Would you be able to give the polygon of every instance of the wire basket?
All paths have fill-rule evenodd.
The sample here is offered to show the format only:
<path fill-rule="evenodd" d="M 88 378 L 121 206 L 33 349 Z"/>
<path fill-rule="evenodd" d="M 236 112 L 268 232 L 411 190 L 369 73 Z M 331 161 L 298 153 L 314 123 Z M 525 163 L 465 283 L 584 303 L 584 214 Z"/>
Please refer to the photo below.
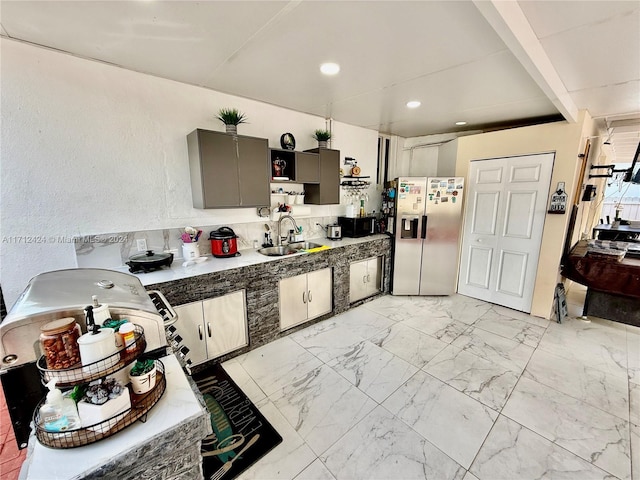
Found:
<path fill-rule="evenodd" d="M 86 383 L 116 372 L 135 360 L 143 353 L 146 347 L 146 341 L 143 328 L 140 325 L 134 324 L 134 341 L 124 346 L 114 354 L 92 363 L 84 365 L 78 364 L 71 368 L 65 369 L 48 369 L 46 365 L 46 360 L 44 356 L 40 357 L 37 363 L 41 378 L 42 383 L 46 385 L 52 378 L 57 378 L 56 388 L 63 388 L 72 387 L 80 383 Z"/>
<path fill-rule="evenodd" d="M 140 395 L 133 393 L 127 388 L 131 401 L 131 408 L 104 421 L 77 429 L 60 432 L 54 432 L 46 431 L 40 424 L 39 410 L 46 400 L 42 400 L 36 408 L 33 419 L 36 432 L 36 437 L 41 444 L 50 448 L 63 449 L 75 448 L 90 444 L 111 436 L 129 426 L 138 420 L 146 421 L 146 415 L 153 406 L 160 400 L 166 389 L 166 379 L 164 365 L 160 360 L 155 360 L 157 372 L 155 387 L 148 392 Z"/>

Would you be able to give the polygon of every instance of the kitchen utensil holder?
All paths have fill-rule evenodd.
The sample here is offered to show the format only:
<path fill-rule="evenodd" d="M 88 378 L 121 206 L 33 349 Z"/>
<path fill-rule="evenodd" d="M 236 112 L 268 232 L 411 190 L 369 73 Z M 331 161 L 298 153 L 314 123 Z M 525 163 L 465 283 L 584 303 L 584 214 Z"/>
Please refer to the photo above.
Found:
<path fill-rule="evenodd" d="M 52 432 L 44 430 L 40 425 L 39 410 L 46 399 L 42 400 L 36 408 L 33 419 L 36 432 L 36 437 L 41 444 L 51 448 L 62 449 L 75 448 L 90 444 L 111 436 L 129 426 L 138 420 L 145 422 L 147 413 L 160 400 L 166 389 L 166 379 L 164 365 L 160 360 L 155 360 L 157 374 L 155 387 L 145 394 L 138 395 L 130 392 L 127 388 L 131 398 L 131 409 L 98 423 L 84 427 L 63 432 Z"/>
<path fill-rule="evenodd" d="M 184 243 L 182 246 L 183 256 L 184 260 L 193 260 L 200 257 L 199 244 L 195 242 L 191 243 Z"/>
<path fill-rule="evenodd" d="M 57 379 L 56 388 L 65 388 L 74 386 L 79 383 L 84 383 L 92 381 L 113 373 L 119 371 L 134 360 L 143 353 L 146 347 L 146 340 L 144 334 L 144 330 L 141 326 L 134 324 L 134 341 L 109 356 L 92 363 L 83 366 L 80 362 L 72 368 L 56 370 L 47 368 L 44 356 L 41 356 L 37 363 L 37 367 L 40 373 L 42 383 L 46 384 L 53 378 Z"/>

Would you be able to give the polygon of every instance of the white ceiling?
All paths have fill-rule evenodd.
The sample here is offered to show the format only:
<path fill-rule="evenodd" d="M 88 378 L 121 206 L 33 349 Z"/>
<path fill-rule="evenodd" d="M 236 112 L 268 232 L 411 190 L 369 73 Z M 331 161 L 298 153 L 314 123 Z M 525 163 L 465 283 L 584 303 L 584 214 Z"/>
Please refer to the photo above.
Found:
<path fill-rule="evenodd" d="M 0 0 L 0 35 L 135 70 L 261 101 L 405 137 L 470 130 L 497 128 L 562 118 L 572 121 L 580 108 L 602 121 L 618 162 L 630 161 L 640 138 L 640 1 L 631 1 L 325 1 L 58 1 Z M 341 64 L 341 72 L 333 78 L 320 75 L 318 65 L 326 60 Z M 413 111 L 405 107 L 407 100 L 419 99 L 423 106 Z M 454 126 L 460 120 L 469 122 L 463 127 Z"/>

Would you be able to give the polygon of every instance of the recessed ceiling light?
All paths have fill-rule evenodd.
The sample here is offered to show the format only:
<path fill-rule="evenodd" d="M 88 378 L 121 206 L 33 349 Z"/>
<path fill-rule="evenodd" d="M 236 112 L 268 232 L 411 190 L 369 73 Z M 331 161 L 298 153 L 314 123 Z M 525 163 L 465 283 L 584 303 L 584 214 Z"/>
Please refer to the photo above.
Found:
<path fill-rule="evenodd" d="M 454 125 L 461 126 L 465 125 L 468 123 L 465 121 L 459 121 L 454 123 L 456 124 Z"/>
<path fill-rule="evenodd" d="M 333 75 L 337 74 L 340 70 L 340 66 L 336 63 L 322 63 L 320 67 L 321 72 L 326 75 Z"/>
<path fill-rule="evenodd" d="M 407 102 L 406 106 L 409 108 L 414 109 L 420 106 L 421 104 L 421 102 L 416 100 L 412 101 Z"/>

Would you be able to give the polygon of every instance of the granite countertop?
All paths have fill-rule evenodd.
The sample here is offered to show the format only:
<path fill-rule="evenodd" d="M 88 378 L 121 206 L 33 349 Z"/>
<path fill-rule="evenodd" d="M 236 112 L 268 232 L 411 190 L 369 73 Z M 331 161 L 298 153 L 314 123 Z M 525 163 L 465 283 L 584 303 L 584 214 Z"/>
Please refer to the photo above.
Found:
<path fill-rule="evenodd" d="M 315 254 L 305 252 L 279 257 L 274 257 L 262 255 L 252 248 L 240 250 L 240 256 L 227 258 L 217 258 L 210 255 L 205 256 L 206 260 L 200 263 L 182 266 L 182 259 L 176 259 L 171 267 L 147 273 L 135 273 L 144 286 L 178 280 L 203 275 L 214 272 L 234 269 L 262 263 L 276 261 L 301 255 L 311 255 Z M 304 240 L 334 248 L 357 244 L 361 244 L 390 237 L 385 234 L 378 234 L 359 238 L 345 238 L 336 241 L 325 238 L 318 238 L 306 239 Z M 120 267 L 112 269 L 129 274 L 128 267 Z"/>
<path fill-rule="evenodd" d="M 160 359 L 164 364 L 167 384 L 165 392 L 156 405 L 148 412 L 146 422 L 137 422 L 110 437 L 89 445 L 70 449 L 54 449 L 46 447 L 39 443 L 33 434 L 29 443 L 28 454 L 22 468 L 20 476 L 20 480 L 63 479 L 82 478 L 123 454 L 135 448 L 161 438 L 168 432 L 180 425 L 191 420 L 207 416 L 206 412 L 193 391 L 175 355 L 169 355 Z"/>

